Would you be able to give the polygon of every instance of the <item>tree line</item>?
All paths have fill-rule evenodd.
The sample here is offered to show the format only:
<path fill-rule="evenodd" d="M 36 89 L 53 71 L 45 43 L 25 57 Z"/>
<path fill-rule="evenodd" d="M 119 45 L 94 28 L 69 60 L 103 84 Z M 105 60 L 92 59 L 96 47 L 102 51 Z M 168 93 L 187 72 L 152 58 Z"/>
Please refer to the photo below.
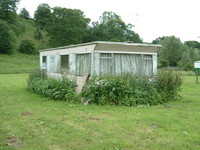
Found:
<path fill-rule="evenodd" d="M 92 21 L 84 15 L 84 12 L 78 9 L 73 9 L 58 7 L 51 7 L 47 4 L 40 4 L 34 14 L 34 18 L 32 19 L 28 11 L 24 8 L 23 8 L 18 15 L 16 12 L 19 0 L 0 0 L 0 53 L 11 54 L 15 48 L 22 53 L 32 54 L 33 53 L 37 53 L 33 40 L 37 41 L 42 42 L 45 38 L 48 43 L 41 48 L 64 46 L 95 41 L 112 41 L 121 42 L 130 41 L 134 43 L 143 43 L 142 38 L 138 34 L 133 31 L 134 25 L 125 23 L 120 16 L 113 12 L 106 11 L 100 16 L 98 21 L 94 22 L 90 22 Z M 168 37 L 160 37 L 152 41 L 153 44 L 161 44 L 162 47 L 159 53 L 159 63 L 161 67 L 165 67 L 170 66 L 174 67 L 178 66 L 183 69 L 191 69 L 193 62 L 200 59 L 199 55 L 200 49 L 200 43 L 196 41 L 187 41 L 183 43 L 180 40 L 180 39 L 174 36 L 170 36 Z M 32 39 L 16 42 L 18 38 L 23 30 L 23 25 L 18 22 L 19 17 L 27 21 L 32 21 L 35 27 L 35 31 Z"/>
<path fill-rule="evenodd" d="M 180 39 L 174 36 L 164 36 L 156 39 L 151 43 L 156 44 L 161 44 L 162 46 L 160 51 L 159 52 L 159 66 L 162 67 L 175 67 L 181 70 L 192 70 L 194 66 L 194 61 L 200 60 L 200 43 L 196 41 L 187 41 L 183 43 Z"/>
<path fill-rule="evenodd" d="M 93 22 L 89 26 L 90 19 L 85 17 L 84 13 L 80 10 L 76 9 L 70 9 L 66 8 L 58 7 L 51 8 L 48 4 L 40 4 L 35 12 L 34 16 L 37 26 L 46 31 L 50 39 L 49 40 L 52 47 L 76 44 L 84 42 L 99 41 L 118 41 L 122 42 L 126 41 L 130 41 L 138 43 L 142 43 L 142 40 L 137 33 L 132 30 L 133 26 L 132 24 L 127 24 L 115 13 L 106 11 L 101 15 L 98 22 Z"/>
<path fill-rule="evenodd" d="M 46 33 L 49 47 L 54 47 L 63 46 L 82 43 L 84 42 L 99 41 L 118 41 L 122 42 L 127 41 L 131 41 L 137 43 L 142 43 L 142 40 L 138 34 L 133 31 L 133 25 L 125 23 L 120 16 L 113 12 L 109 12 L 105 11 L 100 17 L 98 21 L 93 22 L 88 18 L 85 17 L 84 12 L 78 9 L 72 9 L 59 7 L 55 7 L 51 8 L 48 4 L 40 4 L 34 14 L 34 18 L 32 20 L 35 22 L 36 26 L 34 38 L 40 41 Z M 1 28 L 0 30 L 3 37 L 6 37 L 5 35 L 6 33 L 8 37 L 3 40 L 7 43 L 1 43 L 1 53 L 10 53 L 13 46 L 12 41 L 12 34 L 8 33 L 13 31 L 16 32 L 16 30 L 11 27 L 16 25 L 17 29 L 16 18 L 20 17 L 24 19 L 31 19 L 28 11 L 24 8 L 20 11 L 20 15 L 16 14 L 17 6 L 20 0 L 0 0 L 0 12 Z M 27 41 L 23 43 L 28 43 Z"/>

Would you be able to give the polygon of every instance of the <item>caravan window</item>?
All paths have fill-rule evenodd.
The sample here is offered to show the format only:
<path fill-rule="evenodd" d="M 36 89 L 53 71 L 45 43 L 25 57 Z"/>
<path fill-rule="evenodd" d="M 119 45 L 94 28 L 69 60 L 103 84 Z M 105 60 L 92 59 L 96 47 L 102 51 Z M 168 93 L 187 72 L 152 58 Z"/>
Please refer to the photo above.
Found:
<path fill-rule="evenodd" d="M 113 54 L 109 53 L 101 53 L 100 56 L 100 75 L 105 74 L 113 74 L 113 64 L 114 66 L 113 61 Z"/>
<path fill-rule="evenodd" d="M 76 74 L 79 75 L 84 75 L 86 73 L 90 73 L 91 65 L 91 60 L 90 56 L 91 58 L 90 54 L 77 54 L 76 61 Z"/>
<path fill-rule="evenodd" d="M 64 69 L 69 69 L 69 55 L 61 55 L 61 68 Z"/>
<path fill-rule="evenodd" d="M 61 73 L 67 73 L 67 72 L 69 69 L 69 55 L 61 55 Z"/>
<path fill-rule="evenodd" d="M 153 76 L 153 59 L 152 55 L 150 55 L 144 54 L 143 56 L 142 54 L 143 62 L 143 72 L 144 76 Z"/>
<path fill-rule="evenodd" d="M 42 68 L 45 69 L 46 69 L 47 61 L 47 56 L 42 56 Z"/>

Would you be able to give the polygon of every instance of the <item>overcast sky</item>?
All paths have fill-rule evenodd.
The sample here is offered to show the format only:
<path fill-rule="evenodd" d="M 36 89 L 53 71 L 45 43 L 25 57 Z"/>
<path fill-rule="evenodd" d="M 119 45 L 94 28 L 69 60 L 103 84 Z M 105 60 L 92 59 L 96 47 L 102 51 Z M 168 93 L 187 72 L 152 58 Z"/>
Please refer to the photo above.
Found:
<path fill-rule="evenodd" d="M 180 38 L 182 42 L 189 40 L 195 40 L 200 42 L 200 0 L 117 0 L 70 0 L 21 0 L 18 7 L 20 12 L 21 8 L 26 8 L 29 12 L 32 17 L 39 4 L 44 3 L 48 3 L 52 7 L 58 6 L 68 8 L 74 8 L 82 10 L 85 14 L 85 16 L 89 18 L 93 21 L 97 21 L 100 15 L 105 11 L 112 11 L 121 16 L 122 20 L 136 26 L 132 29 L 139 34 L 142 39 L 146 42 L 151 42 L 155 39 L 162 36 L 169 36 L 174 35 Z"/>

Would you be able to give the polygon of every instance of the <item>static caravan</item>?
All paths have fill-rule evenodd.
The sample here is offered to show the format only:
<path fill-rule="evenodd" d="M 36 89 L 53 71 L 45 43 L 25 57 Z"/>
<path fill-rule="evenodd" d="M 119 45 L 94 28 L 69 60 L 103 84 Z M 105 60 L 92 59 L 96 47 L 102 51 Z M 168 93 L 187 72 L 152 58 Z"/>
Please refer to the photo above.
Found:
<path fill-rule="evenodd" d="M 40 51 L 40 68 L 47 71 L 48 76 L 58 78 L 63 75 L 67 75 L 69 77 L 75 77 L 78 83 L 83 78 L 84 74 L 88 74 L 93 77 L 94 75 L 99 76 L 105 74 L 120 75 L 127 72 L 132 74 L 136 76 L 152 76 L 156 74 L 157 68 L 157 53 L 161 46 L 160 45 L 146 44 L 131 43 L 123 42 L 107 42 L 98 41 L 94 42 L 80 44 L 61 47 L 46 49 Z"/>

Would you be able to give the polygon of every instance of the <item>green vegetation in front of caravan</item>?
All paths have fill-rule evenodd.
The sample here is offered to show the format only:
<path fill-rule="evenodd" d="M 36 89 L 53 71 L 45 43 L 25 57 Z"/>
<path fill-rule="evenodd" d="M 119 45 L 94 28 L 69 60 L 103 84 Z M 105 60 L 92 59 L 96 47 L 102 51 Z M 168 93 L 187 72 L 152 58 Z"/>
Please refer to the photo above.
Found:
<path fill-rule="evenodd" d="M 51 98 L 56 100 L 75 101 L 79 101 L 80 103 L 79 97 L 82 96 L 82 101 L 86 103 L 92 103 L 98 105 L 107 105 L 105 104 L 114 105 L 136 106 L 139 105 L 156 105 L 161 104 L 180 99 L 178 92 L 182 83 L 181 77 L 177 73 L 170 70 L 159 70 L 157 76 L 151 79 L 148 77 L 144 77 L 134 76 L 128 73 L 121 75 L 103 75 L 99 77 L 93 76 L 84 87 L 82 92 L 79 95 L 75 93 L 76 84 L 74 81 L 70 81 L 65 75 L 61 79 L 46 78 L 46 73 L 38 69 L 33 71 L 29 74 L 29 78 L 27 82 L 27 88 L 31 91 Z"/>
<path fill-rule="evenodd" d="M 85 86 L 83 90 L 82 95 L 84 97 L 83 101 L 88 101 L 95 104 L 99 105 L 103 105 L 107 104 L 116 105 L 135 106 L 140 105 L 156 105 L 165 103 L 176 100 L 180 98 L 178 92 L 182 83 L 181 77 L 177 73 L 170 70 L 159 70 L 156 76 L 150 79 L 148 77 L 134 76 L 130 74 L 116 75 L 105 75 L 98 77 L 93 77 Z"/>
<path fill-rule="evenodd" d="M 182 76 L 183 80 L 182 91 L 180 93 L 184 100 L 176 101 L 161 105 L 153 106 L 145 106 L 141 105 L 137 107 L 111 106 L 103 106 L 74 104 L 61 101 L 55 101 L 36 94 L 30 93 L 26 88 L 26 84 L 28 76 L 27 74 L 4 74 L 0 76 L 0 119 L 0 149 L 9 149 L 18 148 L 22 150 L 29 149 L 36 149 L 40 150 L 47 149 L 199 149 L 200 145 L 199 138 L 200 140 L 200 117 L 200 94 L 199 92 L 200 88 L 199 84 L 195 84 L 195 76 Z"/>

